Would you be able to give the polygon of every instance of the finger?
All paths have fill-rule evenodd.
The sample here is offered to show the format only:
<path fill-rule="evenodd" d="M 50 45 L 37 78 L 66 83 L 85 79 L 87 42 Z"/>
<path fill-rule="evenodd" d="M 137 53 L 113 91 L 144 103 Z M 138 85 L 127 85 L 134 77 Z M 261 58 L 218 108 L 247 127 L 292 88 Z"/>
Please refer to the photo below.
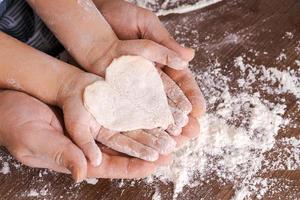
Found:
<path fill-rule="evenodd" d="M 57 111 L 54 110 L 54 108 L 52 108 L 54 114 L 53 115 L 50 122 L 51 127 L 55 128 L 58 132 L 63 132 L 63 128 L 61 124 L 63 124 L 61 120 L 60 122 L 58 116 L 61 118 L 62 117 L 58 115 Z"/>
<path fill-rule="evenodd" d="M 137 130 L 133 131 L 125 132 L 123 134 L 132 139 L 138 142 L 154 149 L 160 153 L 161 154 L 167 154 L 175 150 L 176 143 L 166 132 L 160 129 L 154 129 L 152 130 Z"/>
<path fill-rule="evenodd" d="M 172 163 L 173 159 L 171 154 L 167 154 L 169 155 L 160 155 L 159 159 L 156 161 L 154 163 L 159 166 L 168 166 Z"/>
<path fill-rule="evenodd" d="M 173 136 L 177 136 L 181 134 L 182 130 L 182 128 L 178 126 L 174 125 L 176 124 L 171 124 L 171 126 L 170 124 L 166 130 L 166 132 Z"/>
<path fill-rule="evenodd" d="M 190 102 L 178 85 L 166 74 L 162 71 L 160 69 L 160 74 L 164 85 L 165 91 L 168 97 L 176 106 L 179 109 L 186 114 L 189 114 L 192 110 L 192 106 Z"/>
<path fill-rule="evenodd" d="M 184 113 L 180 110 L 178 110 L 176 106 L 173 102 L 168 99 L 168 103 L 170 107 L 174 119 L 174 123 L 169 125 L 166 131 L 171 135 L 176 136 L 180 135 L 182 131 L 182 127 L 184 127 L 188 122 L 188 115 Z"/>
<path fill-rule="evenodd" d="M 139 40 L 130 40 L 120 41 L 120 43 L 117 47 L 118 56 L 125 55 L 136 55 L 141 56 L 147 59 L 170 67 L 177 70 L 181 70 L 187 68 L 188 66 L 188 61 L 186 61 L 182 59 L 173 51 L 161 45 L 150 40 L 141 39 Z"/>
<path fill-rule="evenodd" d="M 91 131 L 89 127 L 85 125 L 83 125 L 77 122 L 68 122 L 67 126 L 66 127 L 68 132 L 72 139 L 79 147 L 84 153 L 84 154 L 88 159 L 93 166 L 98 166 L 101 164 L 102 156 L 101 152 L 94 139 L 93 136 L 90 131 Z"/>
<path fill-rule="evenodd" d="M 174 124 L 179 127 L 181 128 L 185 126 L 188 122 L 188 113 L 184 112 L 183 111 L 178 109 L 178 108 L 173 102 L 168 99 L 168 103 L 174 119 Z"/>
<path fill-rule="evenodd" d="M 176 142 L 177 146 L 176 144 L 176 148 L 179 148 L 186 144 L 186 143 L 191 139 L 187 137 L 182 135 L 177 135 L 179 136 L 174 136 L 173 138 Z"/>
<path fill-rule="evenodd" d="M 131 158 L 119 156 L 110 156 L 104 153 L 103 152 L 103 157 L 102 164 L 98 167 L 96 167 L 88 166 L 88 177 L 110 178 L 132 179 L 133 178 L 143 178 L 150 175 L 151 174 L 157 169 L 157 165 L 155 163 L 151 162 L 144 161 L 136 158 Z"/>
<path fill-rule="evenodd" d="M 171 164 L 169 163 L 171 163 L 173 159 L 172 160 L 172 155 L 170 154 L 166 155 L 161 155 L 160 154 L 159 159 L 152 163 L 158 164 L 156 165 L 160 166 L 167 166 Z M 108 155 L 113 156 L 118 156 L 131 158 L 133 158 L 123 153 L 118 152 L 107 147 L 101 144 L 99 144 L 102 152 Z"/>
<path fill-rule="evenodd" d="M 164 72 L 172 79 L 173 79 L 182 90 L 189 100 L 192 105 L 192 110 L 191 115 L 194 117 L 199 117 L 204 114 L 206 110 L 206 106 L 204 98 L 197 83 L 194 78 L 193 75 L 189 69 L 178 71 L 172 69 L 168 67 L 164 69 Z"/>
<path fill-rule="evenodd" d="M 116 132 L 103 128 L 102 128 L 96 138 L 97 140 L 98 141 L 114 150 L 124 153 L 128 155 L 142 159 L 148 161 L 154 161 L 158 159 L 159 155 L 157 151 L 136 141 L 125 135 L 118 133 L 120 132 Z"/>
<path fill-rule="evenodd" d="M 29 166 L 33 168 L 40 168 L 53 170 L 53 171 L 61 173 L 69 174 L 73 173 L 70 170 L 65 167 L 60 166 L 56 164 L 53 160 L 51 160 L 44 158 L 42 160 L 42 158 L 31 155 L 24 155 L 22 159 L 20 159 L 20 163 L 21 162 L 25 165 Z M 77 182 L 75 175 L 75 172 L 74 175 L 72 174 L 73 179 Z M 14 153 L 13 156 L 15 157 Z"/>
<path fill-rule="evenodd" d="M 200 126 L 196 118 L 194 118 L 190 116 L 189 123 L 183 128 L 182 133 L 181 135 L 173 137 L 173 138 L 177 143 L 177 148 L 178 148 L 184 145 L 189 141 L 194 138 L 198 137 L 200 133 Z"/>
<path fill-rule="evenodd" d="M 158 17 L 151 12 L 144 12 L 144 18 L 139 18 L 142 19 L 138 21 L 138 23 L 140 27 L 142 38 L 151 40 L 156 42 L 174 51 L 184 59 L 188 61 L 192 60 L 196 52 L 192 49 L 183 47 L 178 43 L 175 40 L 169 33 L 167 30 L 160 21 Z M 147 20 L 141 20 L 143 19 L 149 19 Z M 146 21 L 147 23 L 144 22 Z"/>
<path fill-rule="evenodd" d="M 197 119 L 191 116 L 189 116 L 189 121 L 187 125 L 182 129 L 182 135 L 191 139 L 198 137 L 200 133 L 200 125 Z"/>

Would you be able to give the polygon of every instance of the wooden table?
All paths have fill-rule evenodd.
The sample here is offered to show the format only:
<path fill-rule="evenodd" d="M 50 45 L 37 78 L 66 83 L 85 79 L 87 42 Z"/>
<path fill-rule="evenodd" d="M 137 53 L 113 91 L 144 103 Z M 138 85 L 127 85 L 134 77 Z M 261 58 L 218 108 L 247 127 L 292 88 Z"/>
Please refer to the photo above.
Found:
<path fill-rule="evenodd" d="M 225 0 L 207 8 L 180 15 L 172 14 L 161 18 L 171 32 L 182 42 L 197 49 L 197 54 L 192 63 L 194 70 L 201 71 L 204 67 L 209 65 L 210 59 L 217 58 L 222 65 L 233 65 L 233 58 L 239 56 L 250 49 L 254 49 L 261 52 L 268 52 L 268 54 L 255 58 L 256 65 L 263 64 L 284 69 L 288 66 L 296 67 L 293 63 L 300 55 L 294 51 L 300 40 L 300 0 Z M 2 159 L 1 163 L 9 161 L 11 173 L 4 175 L 0 173 L 0 199 L 16 200 L 21 199 L 78 199 L 131 200 L 151 199 L 156 188 L 139 181 L 124 181 L 123 183 L 119 180 L 101 180 L 95 185 L 83 183 L 79 185 L 74 184 L 70 176 L 55 173 L 45 170 L 31 169 L 20 165 L 9 156 L 3 148 L 0 152 Z M 213 181 L 201 186 L 190 189 L 186 188 L 178 198 L 191 200 L 208 199 L 230 199 L 235 192 L 231 184 L 221 185 L 217 182 Z M 278 171 L 269 173 L 268 177 L 276 177 L 290 180 L 288 189 L 284 190 L 276 195 L 267 194 L 264 199 L 300 199 L 300 173 L 296 171 Z M 290 96 L 287 101 L 289 113 L 293 113 L 294 119 L 300 125 L 300 111 L 294 106 L 296 99 Z M 162 199 L 172 199 L 172 184 L 165 185 L 157 184 L 162 194 Z M 296 135 L 300 133 L 300 126 L 280 132 L 279 137 Z M 277 64 L 276 59 L 283 48 L 288 56 L 284 62 Z M 225 39 L 229 34 L 241 36 L 239 41 L 229 42 Z M 39 197 L 27 197 L 32 189 L 40 193 Z M 283 39 L 287 31 L 293 33 L 293 38 Z M 182 37 L 182 33 L 175 31 L 176 26 L 187 37 Z M 233 81 L 239 77 L 232 77 Z M 296 195 L 290 197 L 291 192 Z"/>

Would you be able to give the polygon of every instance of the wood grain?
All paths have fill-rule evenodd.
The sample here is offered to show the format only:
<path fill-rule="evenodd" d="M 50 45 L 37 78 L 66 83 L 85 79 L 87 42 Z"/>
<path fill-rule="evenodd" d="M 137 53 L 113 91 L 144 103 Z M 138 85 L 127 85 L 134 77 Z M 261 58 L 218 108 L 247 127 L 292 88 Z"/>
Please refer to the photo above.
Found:
<path fill-rule="evenodd" d="M 196 57 L 192 62 L 192 69 L 198 73 L 210 65 L 210 61 L 216 58 L 224 66 L 228 66 L 223 72 L 230 74 L 231 82 L 230 89 L 234 92 L 238 92 L 234 82 L 239 78 L 237 73 L 232 67 L 234 58 L 244 54 L 253 59 L 255 65 L 263 65 L 280 69 L 285 69 L 289 66 L 293 68 L 297 68 L 294 62 L 300 55 L 295 50 L 296 46 L 300 44 L 300 0 L 226 0 L 204 9 L 178 15 L 174 14 L 160 18 L 179 41 L 197 49 Z M 32 169 L 22 166 L 18 167 L 18 163 L 11 158 L 5 150 L 1 149 L 0 153 L 2 161 L 10 161 L 11 173 L 6 175 L 0 174 L 0 200 L 43 199 L 70 199 L 87 200 L 91 199 L 112 200 L 151 200 L 155 190 L 154 186 L 148 185 L 141 181 L 124 181 L 123 187 L 120 180 L 106 180 L 102 179 L 95 185 L 85 184 L 75 185 L 70 176 L 50 172 L 46 170 Z M 234 190 L 231 184 L 222 185 L 212 178 L 210 182 L 191 189 L 186 187 L 178 199 L 198 200 L 203 199 L 229 199 L 234 195 Z M 277 178 L 282 181 L 277 184 L 285 184 L 290 186 L 286 189 L 274 194 L 267 194 L 264 199 L 300 199 L 300 171 L 273 171 L 265 173 L 265 177 Z M 300 124 L 300 111 L 294 103 L 298 100 L 291 96 L 286 96 L 286 102 L 288 109 L 287 115 L 292 116 L 294 122 Z M 163 199 L 172 199 L 172 184 L 159 183 L 158 186 Z M 299 136 L 300 126 L 292 129 L 281 130 L 278 138 L 282 137 Z M 28 197 L 29 190 L 41 191 L 43 188 L 47 190 L 46 195 L 37 197 Z M 288 56 L 283 62 L 278 63 L 276 59 L 283 49 Z M 267 52 L 267 54 L 262 54 L 258 57 L 249 53 L 250 48 L 262 52 Z M 290 39 L 282 39 L 287 32 L 292 32 L 294 37 Z M 265 94 L 264 98 L 272 100 L 272 97 Z M 228 38 L 238 36 L 229 42 Z M 272 160 L 272 155 L 268 158 Z"/>

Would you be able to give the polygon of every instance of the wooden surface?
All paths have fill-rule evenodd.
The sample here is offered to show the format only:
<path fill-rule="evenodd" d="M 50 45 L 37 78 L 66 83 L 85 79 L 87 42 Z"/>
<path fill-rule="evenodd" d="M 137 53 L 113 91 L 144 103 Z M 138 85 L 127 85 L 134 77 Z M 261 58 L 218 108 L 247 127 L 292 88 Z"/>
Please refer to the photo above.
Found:
<path fill-rule="evenodd" d="M 294 0 L 224 0 L 224 1 L 204 9 L 180 15 L 170 15 L 161 18 L 169 30 L 182 42 L 197 49 L 197 53 L 192 65 L 194 70 L 200 72 L 216 57 L 222 65 L 233 66 L 233 58 L 254 49 L 261 52 L 268 52 L 268 54 L 255 57 L 255 64 L 276 67 L 283 70 L 288 66 L 296 68 L 294 62 L 296 58 L 300 59 L 300 55 L 295 52 L 296 46 L 300 44 L 300 0 Z M 0 150 L 2 161 L 10 161 L 11 173 L 4 175 L 0 173 L 0 199 L 16 199 L 78 199 L 82 200 L 89 199 L 116 200 L 147 200 L 152 198 L 155 188 L 140 181 L 127 181 L 123 183 L 119 180 L 101 180 L 95 185 L 85 184 L 75 185 L 69 176 L 55 173 L 44 170 L 32 169 L 22 166 L 8 156 L 5 150 Z M 185 188 L 183 193 L 177 199 L 197 200 L 202 199 L 230 199 L 234 193 L 231 184 L 221 185 L 214 180 L 201 186 L 190 189 Z M 296 171 L 278 171 L 266 174 L 265 176 L 283 178 L 289 181 L 290 187 L 274 195 L 268 193 L 264 199 L 300 199 L 300 173 Z M 286 98 L 289 110 L 287 114 L 293 114 L 295 122 L 300 123 L 300 111 L 294 106 L 296 99 L 292 96 Z M 172 184 L 161 184 L 159 186 L 163 199 L 172 199 Z M 278 137 L 296 135 L 300 133 L 300 126 L 282 131 Z M 47 190 L 45 196 L 33 197 L 28 197 L 29 191 L 34 190 L 39 192 L 43 189 Z M 284 62 L 278 63 L 276 59 L 283 48 L 288 57 Z M 227 72 L 231 74 L 232 82 L 238 78 L 229 66 Z M 293 33 L 294 37 L 290 39 L 283 38 L 287 31 Z M 225 40 L 232 35 L 239 36 L 237 40 Z M 247 53 L 248 57 L 255 56 Z M 294 197 L 289 196 L 293 191 Z M 236 89 L 233 83 L 232 90 Z"/>

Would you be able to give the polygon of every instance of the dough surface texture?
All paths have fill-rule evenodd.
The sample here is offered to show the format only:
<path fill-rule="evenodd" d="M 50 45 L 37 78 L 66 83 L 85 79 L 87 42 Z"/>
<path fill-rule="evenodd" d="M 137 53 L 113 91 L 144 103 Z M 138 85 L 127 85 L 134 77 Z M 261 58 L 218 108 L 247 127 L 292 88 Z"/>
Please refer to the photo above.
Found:
<path fill-rule="evenodd" d="M 113 61 L 106 70 L 105 80 L 99 80 L 88 86 L 85 89 L 83 98 L 86 109 L 92 114 L 99 124 L 110 130 L 121 131 L 129 131 L 139 129 L 151 129 L 159 127 L 165 129 L 174 122 L 173 116 L 169 107 L 163 84 L 159 73 L 152 62 L 142 57 L 136 56 L 123 56 Z"/>

